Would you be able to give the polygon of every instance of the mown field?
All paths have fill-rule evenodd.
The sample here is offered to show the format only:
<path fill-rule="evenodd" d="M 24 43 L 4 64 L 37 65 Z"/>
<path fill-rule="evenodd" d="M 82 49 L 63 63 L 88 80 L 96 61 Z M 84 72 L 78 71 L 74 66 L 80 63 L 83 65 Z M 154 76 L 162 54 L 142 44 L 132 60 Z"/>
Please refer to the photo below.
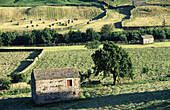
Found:
<path fill-rule="evenodd" d="M 22 52 L 0 52 L 0 78 L 7 77 L 7 75 L 10 75 L 15 72 L 20 72 L 29 65 L 32 61 L 27 60 L 27 59 L 31 59 L 35 58 L 35 56 L 39 53 L 31 51 L 29 52 L 24 51 Z"/>
<path fill-rule="evenodd" d="M 94 18 L 103 13 L 103 10 L 99 9 L 101 8 L 91 7 L 83 7 L 79 6 L 77 7 L 71 6 L 73 7 L 66 6 L 60 7 L 62 6 L 57 7 L 53 6 L 39 6 L 35 7 L 0 7 L 0 30 L 5 31 L 15 31 L 13 30 L 22 31 L 30 31 L 36 29 L 53 28 L 61 28 L 70 26 L 74 26 L 74 25 L 89 21 L 89 20 Z M 62 22 L 63 23 L 67 24 L 67 26 L 61 26 Z M 68 25 L 68 20 L 71 20 L 70 23 Z M 74 20 L 76 18 L 79 20 Z M 51 25 L 52 26 L 50 28 L 49 25 Z M 53 23 L 54 25 L 53 27 L 52 25 Z M 71 22 L 72 20 L 74 21 L 72 22 Z M 58 23 L 61 22 L 61 24 Z M 32 24 L 31 22 L 32 19 Z M 11 21 L 12 19 L 12 23 Z"/>
<path fill-rule="evenodd" d="M 92 2 L 77 0 L 0 0 L 0 5 L 15 5 L 13 6 L 17 5 L 15 6 L 20 5 L 55 5 L 53 4 L 57 5 L 72 4 L 90 4 L 88 5 L 94 4 L 98 4 L 96 2 Z"/>
<path fill-rule="evenodd" d="M 138 7 L 132 10 L 134 11 L 131 12 L 132 16 L 131 14 L 131 18 L 132 19 L 123 21 L 122 25 L 125 26 L 162 26 L 164 21 L 165 21 L 165 25 L 170 25 L 170 8 L 169 6 L 165 7 L 157 6 L 140 6 L 142 7 Z"/>
<path fill-rule="evenodd" d="M 164 82 L 148 83 L 146 84 L 128 85 L 104 87 L 86 88 L 81 88 L 83 98 L 84 96 L 88 99 L 73 100 L 75 101 L 60 102 L 56 103 L 37 106 L 32 102 L 31 97 L 31 93 L 12 95 L 6 95 L 2 97 L 0 97 L 0 109 L 6 110 L 11 109 L 15 110 L 32 109 L 36 110 L 57 109 L 62 109 L 60 110 L 67 109 L 90 109 L 88 110 L 97 109 L 145 109 L 149 110 L 158 109 L 168 109 L 170 104 L 170 96 L 169 94 L 170 90 L 170 85 L 169 81 L 162 81 Z"/>
<path fill-rule="evenodd" d="M 170 73 L 170 56 L 169 58 L 170 53 L 170 49 L 169 47 L 151 48 L 126 48 L 132 60 L 134 66 L 134 70 L 135 76 L 133 77 L 137 80 L 153 78 L 163 76 L 165 76 Z M 92 69 L 90 68 L 94 66 L 91 56 L 94 52 L 96 50 L 68 50 L 66 51 L 49 51 L 45 52 L 43 56 L 34 67 L 34 68 L 38 69 L 49 68 L 56 68 L 71 67 L 77 67 L 82 74 L 87 74 L 88 69 Z M 104 79 L 103 80 L 101 76 L 97 77 L 93 77 L 92 75 L 91 79 L 94 80 L 102 80 L 103 83 L 111 83 L 112 81 L 112 77 L 106 78 Z M 150 70 L 148 74 L 143 74 L 142 71 L 143 67 L 149 67 Z M 28 74 L 29 78 L 30 78 L 31 69 Z"/>

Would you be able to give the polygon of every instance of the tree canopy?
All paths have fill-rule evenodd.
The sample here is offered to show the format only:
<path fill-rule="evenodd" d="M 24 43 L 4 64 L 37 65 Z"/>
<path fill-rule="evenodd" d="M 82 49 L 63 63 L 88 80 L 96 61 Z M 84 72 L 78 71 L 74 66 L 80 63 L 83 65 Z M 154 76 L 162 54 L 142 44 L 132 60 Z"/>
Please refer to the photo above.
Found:
<path fill-rule="evenodd" d="M 117 45 L 110 41 L 105 43 L 104 44 L 103 48 L 96 51 L 94 52 L 96 53 L 92 54 L 92 58 L 94 62 L 95 65 L 94 70 L 95 76 L 99 75 L 100 72 L 102 72 L 104 73 L 103 76 L 104 77 L 110 76 L 110 74 L 113 74 L 113 83 L 115 86 L 116 78 L 119 77 L 130 77 L 132 80 L 133 76 L 133 68 L 132 64 L 131 59 L 128 55 L 128 54 L 122 47 L 118 47 Z"/>

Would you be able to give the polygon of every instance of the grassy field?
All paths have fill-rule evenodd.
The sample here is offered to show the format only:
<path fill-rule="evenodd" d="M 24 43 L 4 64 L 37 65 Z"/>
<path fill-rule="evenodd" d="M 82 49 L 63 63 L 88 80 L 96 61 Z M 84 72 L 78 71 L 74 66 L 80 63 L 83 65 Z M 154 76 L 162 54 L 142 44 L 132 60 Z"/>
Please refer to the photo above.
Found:
<path fill-rule="evenodd" d="M 147 3 L 151 3 L 162 4 L 170 4 L 170 1 L 168 0 L 143 0 L 146 1 Z"/>
<path fill-rule="evenodd" d="M 61 7 L 47 6 L 39 6 L 35 7 L 0 7 L 0 30 L 5 31 L 15 31 L 13 30 L 22 31 L 30 31 L 34 29 L 38 29 L 51 28 L 55 29 L 56 28 L 61 28 L 70 26 L 74 26 L 74 25 L 89 21 L 91 19 L 96 17 L 104 11 L 99 8 L 93 7 L 80 7 L 82 6 L 77 7 L 73 7 L 65 6 Z M 62 26 L 58 23 L 60 22 L 63 23 L 67 23 L 67 26 Z M 72 22 L 68 24 L 68 20 L 73 20 L 73 24 Z M 49 27 L 49 25 L 51 25 L 54 24 L 54 26 Z M 79 20 L 74 20 L 74 18 L 76 18 Z M 32 20 L 32 23 L 29 22 Z M 9 21 L 13 20 L 12 21 L 12 22 Z M 19 25 L 16 24 L 20 23 L 19 24 Z M 57 18 L 57 22 L 56 20 Z"/>
<path fill-rule="evenodd" d="M 170 7 L 153 6 L 140 6 L 142 7 L 138 7 L 134 9 L 131 13 L 132 13 L 131 18 L 130 20 L 123 21 L 122 25 L 125 26 L 154 26 L 158 25 L 162 26 L 164 19 L 165 21 L 165 25 L 170 25 Z"/>
<path fill-rule="evenodd" d="M 20 72 L 25 68 L 32 62 L 27 60 L 27 59 L 31 59 L 35 58 L 35 56 L 39 53 L 35 52 L 31 51 L 32 52 L 0 52 L 0 74 L 1 72 L 0 78 L 7 77 L 7 75 L 10 75 L 15 72 Z"/>
<path fill-rule="evenodd" d="M 53 4 L 57 5 L 72 4 L 90 4 L 88 5 L 95 4 L 99 4 L 95 2 L 82 1 L 80 0 L 56 0 L 58 1 L 54 0 L 0 0 L 0 5 L 55 5 Z"/>
<path fill-rule="evenodd" d="M 122 30 L 120 28 L 122 19 L 126 19 L 130 17 L 128 16 L 131 14 L 129 14 L 131 9 L 133 8 L 131 7 L 124 7 L 126 8 L 115 9 L 117 10 L 113 9 L 107 9 L 107 17 L 105 19 L 99 20 L 89 24 L 81 26 L 78 27 L 73 29 L 74 30 L 78 30 L 78 29 L 82 31 L 83 32 L 85 32 L 88 28 L 92 28 L 96 31 L 99 32 L 103 26 L 103 25 L 108 24 L 113 24 L 115 28 L 114 30 L 118 31 Z M 66 30 L 64 31 L 60 32 L 63 33 L 70 31 L 68 30 Z"/>
<path fill-rule="evenodd" d="M 12 95 L 8 96 L 8 95 L 1 97 L 0 104 L 0 109 L 6 110 L 11 109 L 15 110 L 26 109 L 44 110 L 47 109 L 90 109 L 88 110 L 97 109 L 152 109 L 150 110 L 157 109 L 168 109 L 168 108 L 170 104 L 170 97 L 169 93 L 170 85 L 169 81 L 165 81 L 161 82 L 143 84 L 131 85 L 115 86 L 105 87 L 85 88 L 81 88 L 82 94 L 89 99 L 74 100 L 74 101 L 61 102 L 50 104 L 45 105 L 37 106 L 32 102 L 31 97 L 31 93 Z"/>
<path fill-rule="evenodd" d="M 85 45 L 76 45 L 72 46 L 54 46 L 40 47 L 24 47 L 20 46 L 16 47 L 18 46 L 4 47 L 0 47 L 0 49 L 43 49 L 43 48 L 47 50 L 48 51 L 56 51 L 71 50 L 86 50 L 88 49 L 83 46 Z M 116 44 L 124 48 L 139 48 L 154 47 L 170 47 L 170 42 L 154 42 L 156 43 L 146 45 L 136 44 Z M 100 45 L 100 48 L 102 48 L 102 45 Z"/>

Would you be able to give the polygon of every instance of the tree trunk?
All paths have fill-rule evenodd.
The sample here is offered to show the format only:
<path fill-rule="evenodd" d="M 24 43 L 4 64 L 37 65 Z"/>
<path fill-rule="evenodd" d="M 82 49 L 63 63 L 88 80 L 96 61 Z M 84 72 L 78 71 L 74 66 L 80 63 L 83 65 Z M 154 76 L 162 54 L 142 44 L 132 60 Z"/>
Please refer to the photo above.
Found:
<path fill-rule="evenodd" d="M 117 84 L 116 83 L 116 76 L 114 72 L 113 74 L 113 85 Z"/>

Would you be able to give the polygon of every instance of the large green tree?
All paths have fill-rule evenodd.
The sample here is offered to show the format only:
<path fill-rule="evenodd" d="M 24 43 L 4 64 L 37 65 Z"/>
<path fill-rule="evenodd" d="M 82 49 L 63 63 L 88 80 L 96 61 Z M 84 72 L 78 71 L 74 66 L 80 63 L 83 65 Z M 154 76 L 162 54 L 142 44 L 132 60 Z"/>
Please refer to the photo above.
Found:
<path fill-rule="evenodd" d="M 94 68 L 95 76 L 99 75 L 100 72 L 102 72 L 104 73 L 103 77 L 106 77 L 111 75 L 109 74 L 113 74 L 113 85 L 115 85 L 117 79 L 115 78 L 120 77 L 128 77 L 133 78 L 133 68 L 132 64 L 131 59 L 128 55 L 128 54 L 123 48 L 116 45 L 112 42 L 111 41 L 104 43 L 103 48 L 96 51 L 94 52 L 96 53 L 92 54 L 92 58 L 94 62 L 95 66 Z"/>

